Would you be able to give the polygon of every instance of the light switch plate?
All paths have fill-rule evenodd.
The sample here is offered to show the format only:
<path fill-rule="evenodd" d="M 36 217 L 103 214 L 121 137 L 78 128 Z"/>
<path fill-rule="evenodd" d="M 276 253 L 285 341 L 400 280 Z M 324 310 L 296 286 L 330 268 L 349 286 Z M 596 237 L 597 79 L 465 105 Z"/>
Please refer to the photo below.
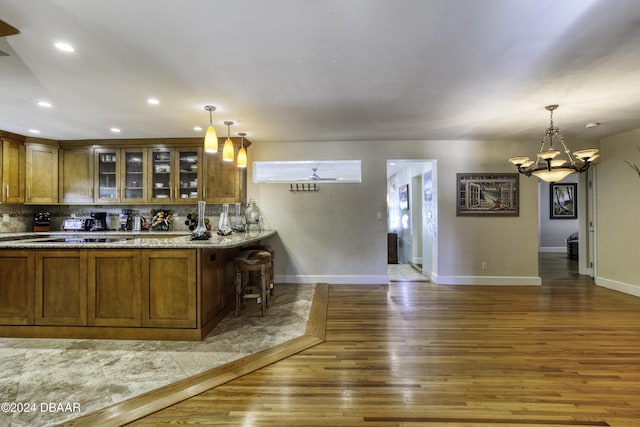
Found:
<path fill-rule="evenodd" d="M 5 214 L 7 213 L 3 214 L 3 222 L 9 222 L 10 218 L 9 214 Z"/>

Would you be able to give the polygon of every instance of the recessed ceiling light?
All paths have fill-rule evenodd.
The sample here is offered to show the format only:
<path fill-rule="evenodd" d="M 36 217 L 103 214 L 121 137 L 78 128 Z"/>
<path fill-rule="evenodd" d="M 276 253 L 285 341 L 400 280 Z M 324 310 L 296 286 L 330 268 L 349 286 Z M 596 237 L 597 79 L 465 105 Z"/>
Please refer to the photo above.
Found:
<path fill-rule="evenodd" d="M 63 42 L 58 42 L 54 44 L 55 47 L 65 52 L 73 52 L 76 50 L 70 44 Z"/>
<path fill-rule="evenodd" d="M 113 127 L 109 129 L 111 130 L 110 131 L 114 133 L 119 133 L 122 131 L 118 128 Z"/>
<path fill-rule="evenodd" d="M 585 125 L 585 128 L 594 128 L 599 126 L 601 124 L 598 122 L 590 122 Z"/>
<path fill-rule="evenodd" d="M 35 129 L 30 129 L 29 131 L 30 133 L 39 134 L 40 132 L 39 130 Z"/>
<path fill-rule="evenodd" d="M 148 104 L 157 105 L 161 102 L 158 99 L 154 98 L 151 98 L 147 99 Z"/>
<path fill-rule="evenodd" d="M 194 126 L 193 129 L 195 131 L 202 131 L 202 127 L 198 126 Z"/>
<path fill-rule="evenodd" d="M 52 106 L 52 104 L 50 102 L 46 101 L 40 101 L 36 104 L 42 107 L 51 108 Z"/>

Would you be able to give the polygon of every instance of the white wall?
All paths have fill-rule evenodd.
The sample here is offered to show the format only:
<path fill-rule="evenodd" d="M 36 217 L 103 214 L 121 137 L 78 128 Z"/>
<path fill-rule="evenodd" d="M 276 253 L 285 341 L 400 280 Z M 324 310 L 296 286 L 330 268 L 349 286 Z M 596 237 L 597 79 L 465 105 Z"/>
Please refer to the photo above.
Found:
<path fill-rule="evenodd" d="M 640 296 L 640 204 L 640 178 L 636 172 L 623 161 L 627 160 L 640 166 L 640 129 L 605 139 L 601 143 L 601 163 L 597 167 L 596 210 L 596 252 L 596 284 Z"/>
<path fill-rule="evenodd" d="M 276 280 L 284 282 L 324 281 L 330 283 L 386 283 L 386 159 L 436 159 L 438 163 L 438 249 L 436 274 L 432 279 L 438 283 L 538 284 L 538 211 L 536 178 L 520 178 L 520 217 L 456 217 L 456 173 L 491 172 L 497 173 L 512 172 L 513 168 L 505 159 L 530 150 L 530 145 L 504 141 L 393 141 L 383 142 L 357 141 L 359 142 L 254 143 L 249 150 L 250 160 L 305 160 L 362 159 L 362 180 L 361 184 L 321 184 L 318 193 L 290 193 L 287 184 L 248 184 L 248 196 L 256 199 L 267 221 L 279 234 L 271 240 L 278 252 L 276 259 Z M 481 270 L 482 262 L 488 262 L 488 270 Z"/>

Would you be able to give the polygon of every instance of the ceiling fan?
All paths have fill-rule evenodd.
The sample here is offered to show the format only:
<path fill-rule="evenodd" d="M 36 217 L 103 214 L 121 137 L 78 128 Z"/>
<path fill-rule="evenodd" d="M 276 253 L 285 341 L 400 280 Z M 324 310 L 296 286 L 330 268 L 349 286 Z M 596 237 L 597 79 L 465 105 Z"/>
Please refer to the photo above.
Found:
<path fill-rule="evenodd" d="M 317 169 L 319 168 L 315 167 L 317 168 L 312 168 L 312 175 L 310 175 L 307 179 L 307 180 L 314 181 L 334 181 L 337 179 L 335 178 L 321 178 L 317 173 Z"/>

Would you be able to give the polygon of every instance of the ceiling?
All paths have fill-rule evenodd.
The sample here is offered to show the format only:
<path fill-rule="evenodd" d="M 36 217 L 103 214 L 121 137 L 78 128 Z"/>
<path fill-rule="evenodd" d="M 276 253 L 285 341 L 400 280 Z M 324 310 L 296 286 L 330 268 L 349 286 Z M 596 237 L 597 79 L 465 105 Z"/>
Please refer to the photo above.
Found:
<path fill-rule="evenodd" d="M 216 105 L 213 120 L 219 136 L 226 135 L 225 119 L 234 121 L 232 136 L 244 130 L 251 141 L 324 141 L 466 139 L 535 140 L 536 146 L 549 120 L 544 105 L 561 104 L 554 117 L 566 138 L 592 140 L 640 127 L 640 6 L 636 0 L 233 0 L 0 0 L 0 18 L 21 33 L 0 38 L 0 73 L 0 129 L 23 135 L 54 139 L 185 137 L 202 136 L 205 131 L 193 131 L 195 125 L 206 128 L 210 118 L 203 106 Z M 66 54 L 52 47 L 57 40 L 73 44 L 75 52 Z M 600 127 L 585 129 L 588 122 L 601 122 Z M 147 104 L 149 96 L 159 99 L 159 105 Z M 53 104 L 49 109 L 36 104 L 44 100 Z M 112 126 L 122 130 L 117 135 L 109 131 Z"/>

